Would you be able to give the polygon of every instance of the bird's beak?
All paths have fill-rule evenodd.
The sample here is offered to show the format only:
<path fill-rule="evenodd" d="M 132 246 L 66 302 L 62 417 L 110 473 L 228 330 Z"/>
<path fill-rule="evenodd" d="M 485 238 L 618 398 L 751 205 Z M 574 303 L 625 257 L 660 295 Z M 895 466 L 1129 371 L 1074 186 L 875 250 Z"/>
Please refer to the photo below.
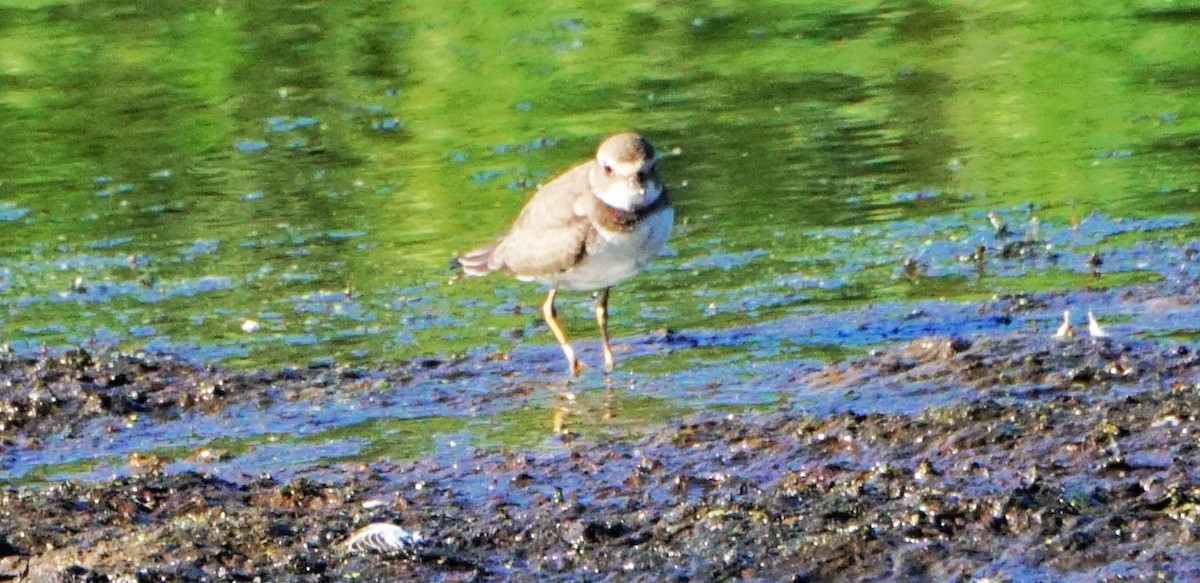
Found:
<path fill-rule="evenodd" d="M 646 184 L 641 175 L 639 174 L 630 178 L 629 183 L 629 187 L 632 192 L 636 192 L 640 195 L 645 195 L 646 191 Z"/>
<path fill-rule="evenodd" d="M 630 189 L 642 195 L 645 195 L 650 186 L 655 180 L 654 167 L 653 162 L 644 166 L 642 170 L 630 177 Z"/>

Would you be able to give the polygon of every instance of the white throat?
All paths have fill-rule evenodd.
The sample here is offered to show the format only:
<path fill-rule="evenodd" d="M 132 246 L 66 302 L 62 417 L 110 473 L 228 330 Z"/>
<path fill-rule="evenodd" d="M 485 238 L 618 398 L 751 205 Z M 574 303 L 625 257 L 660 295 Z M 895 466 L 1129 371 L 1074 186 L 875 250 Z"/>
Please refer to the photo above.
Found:
<path fill-rule="evenodd" d="M 645 190 L 632 188 L 626 181 L 618 181 L 596 191 L 596 196 L 608 206 L 624 211 L 632 211 L 653 204 L 662 193 L 662 186 L 653 182 L 646 184 Z"/>

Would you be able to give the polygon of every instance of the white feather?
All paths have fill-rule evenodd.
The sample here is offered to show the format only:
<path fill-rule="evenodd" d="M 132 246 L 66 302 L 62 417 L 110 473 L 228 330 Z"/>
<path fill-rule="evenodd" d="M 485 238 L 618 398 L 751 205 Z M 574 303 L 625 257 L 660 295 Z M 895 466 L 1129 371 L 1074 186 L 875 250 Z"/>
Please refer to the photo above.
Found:
<path fill-rule="evenodd" d="M 360 552 L 366 551 L 391 552 L 410 549 L 425 542 L 418 532 L 410 532 L 403 528 L 389 523 L 372 523 L 360 529 L 354 533 L 346 540 L 345 545 L 348 550 Z"/>

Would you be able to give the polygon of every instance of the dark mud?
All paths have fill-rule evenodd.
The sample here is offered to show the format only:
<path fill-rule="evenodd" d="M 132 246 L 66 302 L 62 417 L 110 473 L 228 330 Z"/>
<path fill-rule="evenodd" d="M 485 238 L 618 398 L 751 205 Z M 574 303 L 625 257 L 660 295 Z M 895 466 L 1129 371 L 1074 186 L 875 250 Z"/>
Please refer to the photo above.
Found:
<path fill-rule="evenodd" d="M 557 452 L 478 449 L 410 462 L 347 463 L 325 468 L 318 479 L 166 471 L 153 457 L 129 456 L 135 476 L 88 482 L 73 481 L 6 487 L 0 494 L 0 580 L 58 581 L 593 580 L 997 581 L 1200 580 L 1200 448 L 1200 357 L 1183 343 L 1123 338 L 1052 340 L 1049 333 L 1017 332 L 988 337 L 925 337 L 821 370 L 798 366 L 787 382 L 800 392 L 843 396 L 843 411 L 821 414 L 794 410 L 692 417 L 636 442 L 585 438 L 563 427 Z M 162 359 L 70 353 L 3 360 L 1 455 L 71 435 L 161 420 L 278 400 L 320 401 L 380 383 L 432 374 L 450 377 L 479 369 L 480 362 L 426 360 L 388 372 L 327 369 L 238 374 Z M 856 395 L 956 391 L 972 396 L 910 414 L 856 413 Z M 349 551 L 343 542 L 357 529 L 372 522 L 391 522 L 421 534 L 424 543 L 393 553 Z M 1017 314 L 1031 303 L 1022 297 L 988 309 Z"/>

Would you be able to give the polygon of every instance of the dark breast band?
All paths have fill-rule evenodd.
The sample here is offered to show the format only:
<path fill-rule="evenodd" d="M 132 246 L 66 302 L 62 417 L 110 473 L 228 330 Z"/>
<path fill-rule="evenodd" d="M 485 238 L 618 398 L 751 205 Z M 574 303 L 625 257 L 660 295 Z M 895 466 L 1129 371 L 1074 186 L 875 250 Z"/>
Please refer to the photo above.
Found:
<path fill-rule="evenodd" d="M 642 220 L 672 205 L 667 189 L 663 189 L 659 196 L 649 205 L 636 209 L 628 211 L 609 206 L 597 197 L 595 199 L 595 213 L 593 219 L 599 227 L 610 231 L 623 232 L 632 232 Z"/>

